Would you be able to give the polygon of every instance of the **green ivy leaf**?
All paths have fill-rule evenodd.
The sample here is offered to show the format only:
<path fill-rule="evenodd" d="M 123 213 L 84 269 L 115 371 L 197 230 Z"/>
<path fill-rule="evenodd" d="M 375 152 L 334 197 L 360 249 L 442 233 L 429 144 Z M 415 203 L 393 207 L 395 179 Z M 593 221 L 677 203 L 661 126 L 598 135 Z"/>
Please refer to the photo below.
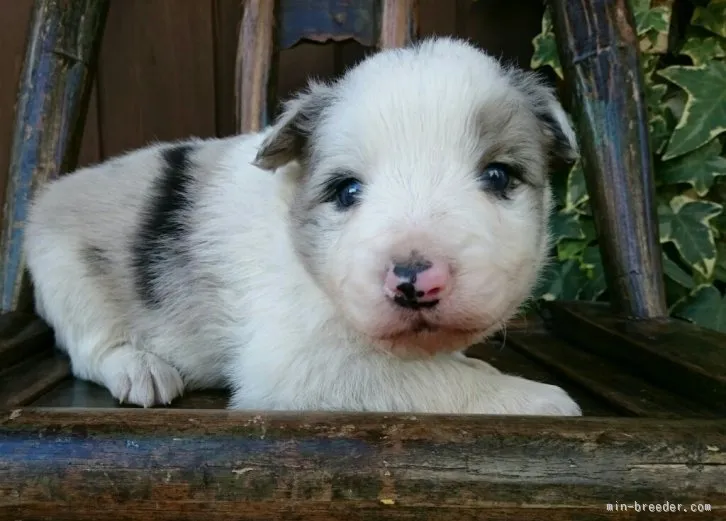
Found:
<path fill-rule="evenodd" d="M 589 197 L 587 190 L 584 173 L 581 162 L 578 160 L 573 166 L 568 175 L 567 180 L 566 205 L 566 209 L 573 210 L 581 206 L 588 201 Z"/>
<path fill-rule="evenodd" d="M 605 274 L 599 247 L 596 245 L 588 247 L 583 253 L 582 258 L 582 268 L 586 271 L 588 279 L 583 286 L 580 296 L 582 299 L 594 301 L 598 299 L 607 289 Z"/>
<path fill-rule="evenodd" d="M 531 41 L 534 49 L 530 64 L 532 69 L 537 69 L 545 66 L 549 66 L 553 69 L 560 79 L 564 78 L 558 54 L 551 16 L 551 12 L 548 7 L 545 11 L 542 20 L 542 31 Z"/>
<path fill-rule="evenodd" d="M 641 52 L 646 54 L 664 53 L 667 49 L 668 34 L 670 26 L 671 8 L 666 5 L 659 5 L 651 8 L 652 0 L 631 0 L 631 3 L 636 24 L 636 32 L 640 38 L 639 45 Z"/>
<path fill-rule="evenodd" d="M 555 213 L 552 217 L 550 226 L 553 237 L 558 241 L 564 239 L 585 239 L 586 237 L 579 220 L 579 216 L 577 213 L 565 210 L 563 210 Z"/>
<path fill-rule="evenodd" d="M 700 326 L 709 328 L 721 332 L 726 333 L 726 297 L 723 297 L 716 287 L 709 285 L 705 285 L 700 287 L 690 296 L 674 310 L 674 314 L 681 317 L 692 321 Z"/>
<path fill-rule="evenodd" d="M 679 284 L 679 285 L 688 289 L 692 289 L 695 285 L 692 277 L 682 269 L 677 263 L 673 261 L 665 254 L 663 254 L 663 262 L 664 274 L 673 281 Z"/>
<path fill-rule="evenodd" d="M 719 176 L 726 175 L 726 158 L 721 156 L 721 144 L 717 139 L 707 145 L 685 155 L 662 164 L 659 173 L 660 180 L 666 184 L 686 183 L 693 187 L 698 195 L 702 197 L 708 193 L 715 179 Z"/>
<path fill-rule="evenodd" d="M 575 259 L 579 258 L 582 252 L 588 246 L 588 241 L 584 240 L 577 240 L 563 239 L 557 243 L 557 256 L 558 260 L 562 261 L 570 259 Z"/>
<path fill-rule="evenodd" d="M 560 263 L 552 264 L 545 269 L 543 277 L 535 293 L 540 299 L 549 300 L 576 300 L 586 279 L 585 275 L 580 269 L 579 262 L 575 259 L 570 259 Z"/>
<path fill-rule="evenodd" d="M 726 282 L 726 242 L 718 242 L 717 245 L 717 258 L 716 265 L 714 271 L 714 278 L 723 282 Z"/>
<path fill-rule="evenodd" d="M 636 26 L 637 34 L 641 36 L 651 31 L 660 33 L 668 31 L 670 22 L 670 10 L 665 6 L 658 6 L 650 9 L 650 0 L 633 0 L 634 10 L 634 16 L 636 20 Z M 635 4 L 645 4 L 645 9 L 641 10 L 635 8 Z"/>
<path fill-rule="evenodd" d="M 688 99 L 682 115 L 672 135 L 663 159 L 673 158 L 699 148 L 726 130 L 726 64 L 719 61 L 711 61 L 707 65 L 697 66 L 672 66 L 661 70 L 657 73 L 687 92 Z"/>
<path fill-rule="evenodd" d="M 708 201 L 697 200 L 681 195 L 673 198 L 668 205 L 661 205 L 658 210 L 661 242 L 672 242 L 683 259 L 694 269 L 706 277 L 710 277 L 714 270 L 716 258 L 716 248 L 713 231 L 710 226 L 709 221 L 721 213 L 722 209 L 721 205 Z"/>
<path fill-rule="evenodd" d="M 705 6 L 701 7 L 697 7 L 694 11 L 691 23 L 697 26 L 702 27 L 722 37 L 726 37 L 726 0 L 712 0 Z"/>
<path fill-rule="evenodd" d="M 705 36 L 690 34 L 684 42 L 680 50 L 679 54 L 687 56 L 690 58 L 694 66 L 699 66 L 704 65 L 715 59 L 726 57 L 726 40 L 720 37 L 712 35 Z"/>

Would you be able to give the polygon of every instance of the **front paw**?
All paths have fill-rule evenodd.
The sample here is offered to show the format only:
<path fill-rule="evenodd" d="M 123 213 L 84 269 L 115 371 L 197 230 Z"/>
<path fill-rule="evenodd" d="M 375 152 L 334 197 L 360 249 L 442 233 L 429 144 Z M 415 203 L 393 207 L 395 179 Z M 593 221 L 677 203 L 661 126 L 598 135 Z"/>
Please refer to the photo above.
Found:
<path fill-rule="evenodd" d="M 531 415 L 564 416 L 582 416 L 582 411 L 579 405 L 561 388 L 557 386 L 535 382 L 531 382 L 530 388 L 523 391 L 522 395 L 518 397 L 519 412 L 513 412 L 513 414 Z"/>

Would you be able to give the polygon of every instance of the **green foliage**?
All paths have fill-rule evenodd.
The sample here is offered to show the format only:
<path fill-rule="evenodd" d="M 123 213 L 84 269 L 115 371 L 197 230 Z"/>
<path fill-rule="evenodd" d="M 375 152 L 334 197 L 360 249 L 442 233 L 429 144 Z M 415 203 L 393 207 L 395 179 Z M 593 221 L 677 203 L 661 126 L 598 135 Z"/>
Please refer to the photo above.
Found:
<path fill-rule="evenodd" d="M 669 309 L 672 314 L 716 330 L 726 332 L 726 167 L 724 144 L 726 140 L 726 0 L 690 0 L 694 7 L 681 38 L 671 34 L 671 2 L 645 0 L 630 0 L 636 23 L 648 111 L 651 146 L 654 157 L 660 237 Z M 607 300 L 605 277 L 589 202 L 582 165 L 578 162 L 569 171 L 554 173 L 553 184 L 557 205 L 551 228 L 554 239 L 553 260 L 537 290 L 537 297 L 545 299 Z M 542 23 L 542 32 L 533 40 L 534 52 L 531 65 L 534 69 L 549 67 L 561 80 L 563 75 L 555 41 L 551 13 L 547 8 Z"/>

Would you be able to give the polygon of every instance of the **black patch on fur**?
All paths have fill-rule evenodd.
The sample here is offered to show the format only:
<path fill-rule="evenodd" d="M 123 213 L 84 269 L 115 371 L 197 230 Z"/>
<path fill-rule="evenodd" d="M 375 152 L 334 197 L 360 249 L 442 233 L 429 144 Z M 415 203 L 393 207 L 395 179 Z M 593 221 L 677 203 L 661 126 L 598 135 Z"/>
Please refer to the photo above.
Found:
<path fill-rule="evenodd" d="M 112 264 L 107 252 L 102 248 L 95 246 L 87 246 L 82 249 L 82 258 L 87 267 L 90 274 L 96 276 L 101 276 L 108 275 L 111 271 L 111 264 Z"/>
<path fill-rule="evenodd" d="M 163 292 L 158 283 L 158 278 L 184 258 L 185 253 L 184 246 L 189 232 L 188 215 L 191 203 L 189 193 L 194 180 L 189 171 L 191 164 L 189 156 L 194 149 L 191 145 L 177 145 L 161 151 L 161 158 L 164 164 L 162 171 L 155 181 L 132 248 L 132 260 L 136 289 L 141 299 L 147 307 L 155 309 L 160 307 L 164 297 Z"/>

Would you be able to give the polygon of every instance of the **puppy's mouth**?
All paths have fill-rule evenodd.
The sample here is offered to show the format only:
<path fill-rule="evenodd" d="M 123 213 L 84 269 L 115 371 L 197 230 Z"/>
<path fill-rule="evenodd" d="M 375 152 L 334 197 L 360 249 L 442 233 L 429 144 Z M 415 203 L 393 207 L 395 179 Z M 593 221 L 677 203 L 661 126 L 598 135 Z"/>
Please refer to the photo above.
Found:
<path fill-rule="evenodd" d="M 422 317 L 418 317 L 405 327 L 393 332 L 384 334 L 379 338 L 387 340 L 394 340 L 434 334 L 444 336 L 451 336 L 470 335 L 478 333 L 486 328 L 470 328 L 451 326 L 445 326 L 434 323 Z"/>

